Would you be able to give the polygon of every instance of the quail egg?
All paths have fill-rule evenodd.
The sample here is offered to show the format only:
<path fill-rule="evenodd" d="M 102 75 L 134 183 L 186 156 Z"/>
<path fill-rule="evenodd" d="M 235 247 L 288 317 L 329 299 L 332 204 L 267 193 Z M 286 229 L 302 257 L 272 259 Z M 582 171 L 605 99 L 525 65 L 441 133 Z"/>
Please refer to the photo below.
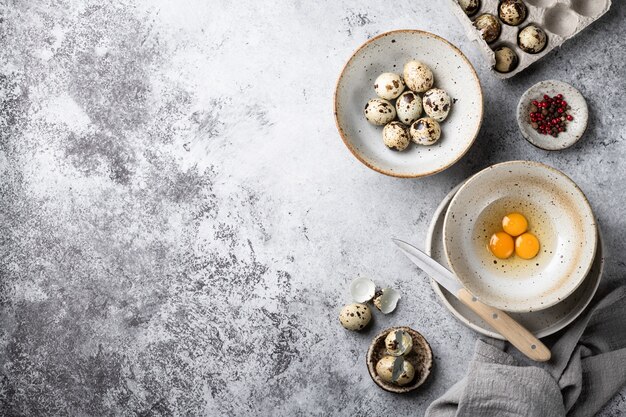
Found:
<path fill-rule="evenodd" d="M 474 25 L 481 35 L 485 42 L 490 43 L 494 42 L 499 36 L 501 31 L 501 25 L 499 21 L 491 14 L 483 14 L 478 16 L 474 22 Z"/>
<path fill-rule="evenodd" d="M 340 313 L 339 318 L 343 327 L 349 330 L 359 331 L 368 325 L 371 320 L 371 309 L 365 304 L 356 303 L 344 306 Z"/>
<path fill-rule="evenodd" d="M 351 283 L 350 288 L 351 295 L 354 301 L 360 303 L 364 303 L 370 301 L 374 297 L 376 288 L 374 282 L 369 279 L 362 277 L 354 279 Z"/>
<path fill-rule="evenodd" d="M 400 122 L 396 121 L 392 121 L 383 128 L 382 134 L 384 143 L 388 148 L 393 149 L 398 151 L 402 151 L 406 149 L 410 142 L 410 140 L 407 129 L 407 126 Z"/>
<path fill-rule="evenodd" d="M 398 74 L 392 73 L 386 72 L 388 73 L 383 73 L 377 77 L 374 84 L 374 88 L 377 95 L 381 98 L 387 100 L 391 100 L 397 98 L 401 94 L 405 87 L 404 81 L 402 79 Z"/>
<path fill-rule="evenodd" d="M 393 356 L 402 356 L 407 354 L 411 352 L 413 345 L 413 339 L 411 335 L 407 332 L 403 330 L 396 330 L 389 332 L 385 339 L 385 345 L 389 354 Z"/>
<path fill-rule="evenodd" d="M 376 292 L 373 302 L 375 307 L 384 314 L 388 314 L 394 311 L 397 306 L 398 301 L 401 299 L 401 294 L 399 291 L 392 288 L 384 288 L 381 290 Z"/>
<path fill-rule="evenodd" d="M 421 145 L 433 145 L 439 140 L 441 133 L 440 125 L 437 121 L 429 117 L 425 117 L 420 119 L 419 119 L 412 124 L 409 131 L 411 140 L 415 143 Z"/>
<path fill-rule="evenodd" d="M 512 26 L 516 26 L 522 23 L 526 17 L 527 14 L 527 10 L 526 6 L 522 0 L 502 0 L 499 5 L 499 17 L 504 23 Z"/>
<path fill-rule="evenodd" d="M 518 63 L 518 58 L 515 52 L 510 48 L 506 46 L 499 46 L 495 51 L 495 62 L 496 60 L 495 68 L 498 72 L 505 73 L 512 72 L 510 71 L 514 70 Z"/>
<path fill-rule="evenodd" d="M 387 100 L 378 98 L 370 99 L 365 106 L 364 113 L 367 120 L 371 123 L 375 125 L 384 125 L 390 122 L 395 119 L 396 115 L 395 107 Z"/>
<path fill-rule="evenodd" d="M 458 3 L 465 13 L 469 16 L 471 16 L 477 12 L 480 7 L 480 0 L 458 0 Z"/>
<path fill-rule="evenodd" d="M 518 44 L 522 50 L 528 53 L 535 54 L 541 52 L 545 47 L 547 43 L 547 38 L 546 34 L 543 29 L 534 25 L 529 25 L 521 30 L 518 35 Z"/>
<path fill-rule="evenodd" d="M 440 122 L 444 121 L 447 117 L 451 106 L 451 100 L 447 92 L 442 89 L 437 88 L 433 88 L 424 93 L 423 100 L 423 107 L 426 114 L 437 121 Z"/>
<path fill-rule="evenodd" d="M 412 364 L 402 357 L 384 356 L 376 363 L 376 373 L 383 381 L 396 384 L 401 386 L 406 385 L 414 379 L 415 375 L 415 370 Z"/>
<path fill-rule="evenodd" d="M 396 112 L 399 120 L 404 124 L 409 125 L 420 117 L 422 113 L 422 101 L 419 95 L 411 91 L 406 91 L 399 96 L 396 102 Z"/>
<path fill-rule="evenodd" d="M 424 92 L 433 87 L 434 77 L 430 68 L 425 64 L 419 61 L 413 60 L 405 63 L 403 70 L 403 77 L 406 84 L 409 89 L 415 92 Z"/>

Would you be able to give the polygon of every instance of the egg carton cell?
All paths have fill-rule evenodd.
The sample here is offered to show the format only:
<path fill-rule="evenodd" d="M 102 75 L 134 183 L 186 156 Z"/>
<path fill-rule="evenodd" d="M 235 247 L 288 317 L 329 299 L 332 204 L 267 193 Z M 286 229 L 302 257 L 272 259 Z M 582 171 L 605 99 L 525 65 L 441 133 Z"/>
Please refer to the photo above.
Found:
<path fill-rule="evenodd" d="M 607 12 L 611 5 L 611 0 L 479 0 L 478 9 L 474 8 L 471 14 L 467 15 L 460 4 L 467 6 L 467 0 L 448 0 L 451 8 L 464 28 L 469 39 L 475 42 L 485 57 L 488 64 L 494 74 L 500 78 L 509 78 L 519 73 L 542 58 L 551 51 L 576 35 Z M 543 30 L 546 36 L 546 46 L 537 52 L 538 48 L 525 51 L 519 46 L 518 39 L 520 31 L 531 24 Z M 485 14 L 490 14 L 499 19 L 501 28 L 499 36 L 495 39 L 489 39 L 489 43 L 484 40 L 480 32 L 474 25 L 475 20 Z M 498 68 L 511 68 L 508 72 L 496 71 L 496 55 L 494 51 L 502 45 L 506 45 L 517 55 L 517 62 L 515 66 L 508 66 L 498 65 Z M 504 2 L 503 11 L 506 15 L 500 15 L 500 6 Z M 514 14 L 518 13 L 517 19 Z"/>

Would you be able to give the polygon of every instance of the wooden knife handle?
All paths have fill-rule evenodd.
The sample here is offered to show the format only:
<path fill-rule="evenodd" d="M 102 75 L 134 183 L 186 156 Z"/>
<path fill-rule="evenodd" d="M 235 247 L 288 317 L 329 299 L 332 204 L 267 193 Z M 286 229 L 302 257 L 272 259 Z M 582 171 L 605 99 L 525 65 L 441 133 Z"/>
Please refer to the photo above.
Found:
<path fill-rule="evenodd" d="M 551 352 L 542 342 L 516 321 L 502 311 L 487 305 L 481 302 L 468 291 L 464 287 L 457 292 L 457 297 L 467 306 L 498 332 L 522 353 L 534 361 L 543 362 L 548 361 L 551 357 Z"/>

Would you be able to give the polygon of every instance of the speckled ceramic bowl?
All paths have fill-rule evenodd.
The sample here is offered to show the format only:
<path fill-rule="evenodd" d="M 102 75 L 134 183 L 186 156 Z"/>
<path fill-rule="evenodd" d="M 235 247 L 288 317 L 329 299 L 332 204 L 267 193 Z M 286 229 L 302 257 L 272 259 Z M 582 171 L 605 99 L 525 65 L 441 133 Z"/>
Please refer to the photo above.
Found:
<path fill-rule="evenodd" d="M 595 259 L 589 273 L 580 286 L 568 297 L 551 307 L 538 311 L 518 313 L 509 313 L 513 318 L 536 336 L 542 338 L 555 333 L 573 322 L 585 309 L 589 304 L 596 292 L 603 274 L 604 260 L 602 248 L 602 234 L 598 227 L 598 245 Z M 483 320 L 453 295 L 435 281 L 431 279 L 431 286 L 443 305 L 461 322 L 470 328 L 480 333 L 493 338 L 504 339 L 499 333 L 495 331 Z M 461 186 L 460 184 L 446 196 L 434 213 L 427 235 L 424 248 L 427 254 L 444 266 L 450 268 L 445 255 L 443 239 L 443 229 L 444 217 L 451 200 Z"/>
<path fill-rule="evenodd" d="M 387 175 L 399 177 L 421 177 L 437 173 L 451 166 L 465 154 L 473 143 L 480 129 L 483 115 L 483 99 L 479 79 L 471 64 L 459 49 L 437 35 L 417 30 L 399 30 L 382 34 L 369 40 L 354 53 L 343 69 L 336 85 L 334 108 L 337 127 L 345 144 L 355 157 L 370 168 Z M 420 146 L 412 144 L 403 152 L 387 149 L 382 140 L 382 127 L 371 125 L 364 116 L 363 109 L 368 100 L 375 97 L 374 80 L 383 72 L 401 73 L 405 63 L 415 58 L 425 63 L 432 69 L 434 76 L 434 86 L 446 90 L 454 102 L 447 118 L 441 125 L 442 134 L 440 140 L 433 146 Z"/>
<path fill-rule="evenodd" d="M 540 310 L 553 306 L 573 293 L 588 273 L 595 257 L 597 242 L 597 230 L 593 213 L 585 196 L 572 180 L 558 170 L 540 163 L 528 161 L 512 161 L 494 165 L 471 177 L 459 190 L 452 200 L 445 217 L 443 233 L 446 257 L 451 268 L 466 288 L 487 304 L 503 310 L 514 312 L 527 312 Z M 505 260 L 494 258 L 487 246 L 490 235 L 502 230 L 501 219 L 507 214 L 514 211 L 522 213 L 529 221 L 528 231 L 537 236 L 541 246 L 539 254 L 531 260 L 524 260 L 515 255 Z"/>
<path fill-rule="evenodd" d="M 396 393 L 406 393 L 415 390 L 425 382 L 429 375 L 433 365 L 433 354 L 430 346 L 424 337 L 418 332 L 408 327 L 393 327 L 387 329 L 376 335 L 369 348 L 367 353 L 366 360 L 369 373 L 373 381 L 381 388 L 386 391 Z M 385 339 L 388 334 L 396 330 L 402 330 L 407 332 L 413 337 L 413 348 L 410 354 L 405 355 L 405 359 L 411 363 L 415 370 L 415 376 L 413 381 L 407 385 L 401 386 L 391 383 L 382 380 L 376 372 L 376 365 L 381 358 L 386 355 Z"/>
<path fill-rule="evenodd" d="M 576 143 L 583 135 L 586 129 L 588 120 L 588 110 L 586 102 L 581 93 L 574 87 L 564 82 L 555 80 L 542 81 L 534 85 L 525 92 L 520 99 L 517 109 L 517 122 L 523 137 L 529 141 L 533 145 L 545 150 L 561 150 L 569 147 Z M 568 112 L 574 119 L 566 124 L 566 131 L 561 133 L 556 137 L 541 134 L 532 128 L 529 117 L 530 109 L 533 100 L 542 101 L 544 93 L 552 97 L 558 94 L 563 94 L 563 98 L 571 108 Z"/>

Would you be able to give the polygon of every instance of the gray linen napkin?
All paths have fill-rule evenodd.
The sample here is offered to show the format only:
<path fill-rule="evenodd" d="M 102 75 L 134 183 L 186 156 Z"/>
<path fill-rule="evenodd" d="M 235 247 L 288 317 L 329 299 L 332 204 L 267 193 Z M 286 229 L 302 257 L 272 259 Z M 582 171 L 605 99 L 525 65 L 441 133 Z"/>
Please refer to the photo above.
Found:
<path fill-rule="evenodd" d="M 470 364 L 467 376 L 452 387 L 443 396 L 432 403 L 426 412 L 426 417 L 575 417 L 589 417 L 597 413 L 607 401 L 613 397 L 626 382 L 626 287 L 620 287 L 605 296 L 569 327 L 551 348 L 553 358 L 545 364 L 535 363 L 505 352 L 506 343 L 493 339 L 477 341 L 474 356 Z"/>

